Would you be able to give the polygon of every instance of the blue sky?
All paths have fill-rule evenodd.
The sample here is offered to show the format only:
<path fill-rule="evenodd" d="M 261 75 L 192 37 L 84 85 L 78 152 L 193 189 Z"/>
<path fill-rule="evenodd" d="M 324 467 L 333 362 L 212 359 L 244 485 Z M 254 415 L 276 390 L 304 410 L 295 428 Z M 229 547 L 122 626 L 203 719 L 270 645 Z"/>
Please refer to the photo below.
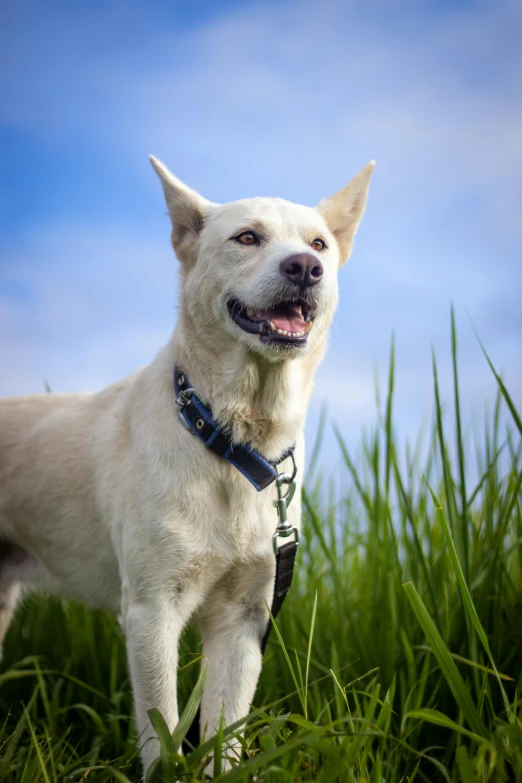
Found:
<path fill-rule="evenodd" d="M 322 400 L 351 443 L 356 444 L 362 426 L 374 422 L 374 367 L 384 377 L 392 329 L 397 339 L 397 418 L 403 435 L 413 436 L 432 399 L 431 343 L 439 356 L 444 399 L 450 402 L 449 307 L 453 301 L 459 323 L 461 379 L 467 421 L 493 397 L 494 385 L 467 318 L 468 312 L 518 404 L 522 403 L 522 10 L 518 2 L 345 2 L 282 0 L 275 2 L 22 2 L 3 7 L 0 76 L 0 395 L 42 392 L 45 379 L 55 391 L 96 390 L 149 361 L 169 336 L 175 320 L 177 263 L 169 247 L 169 229 L 160 187 L 146 157 L 153 152 L 178 176 L 215 202 L 256 195 L 276 195 L 311 205 L 342 186 L 370 159 L 377 160 L 368 207 L 351 260 L 340 273 L 341 301 L 327 358 L 319 375 L 308 428 L 313 431 Z"/>

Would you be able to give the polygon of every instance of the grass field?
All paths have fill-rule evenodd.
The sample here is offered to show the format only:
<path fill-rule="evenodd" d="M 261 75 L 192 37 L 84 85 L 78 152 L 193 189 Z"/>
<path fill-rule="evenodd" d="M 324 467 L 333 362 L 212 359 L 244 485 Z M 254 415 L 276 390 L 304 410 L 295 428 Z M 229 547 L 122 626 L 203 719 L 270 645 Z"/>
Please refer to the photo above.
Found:
<path fill-rule="evenodd" d="M 450 415 L 442 415 L 434 362 L 434 418 L 425 441 L 397 454 L 393 416 L 393 349 L 387 393 L 373 433 L 363 437 L 357 458 L 339 441 L 338 460 L 345 463 L 345 481 L 335 489 L 312 468 L 304 496 L 304 528 L 295 583 L 271 637 L 253 709 L 246 723 L 243 762 L 222 774 L 220 753 L 214 755 L 214 776 L 222 781 L 387 781 L 522 781 L 522 509 L 522 423 L 500 379 L 497 406 L 486 416 L 477 442 L 463 437 L 458 389 L 456 336 L 452 320 L 455 395 Z M 59 781 L 137 781 L 140 777 L 123 640 L 115 618 L 49 599 L 30 599 L 18 613 L 8 636 L 0 681 L 0 781 L 23 783 Z M 201 688 L 196 683 L 200 665 L 197 636 L 190 628 L 182 642 L 180 697 L 187 708 L 173 737 L 164 736 L 162 762 L 148 775 L 150 781 L 201 780 L 207 754 L 220 745 L 221 736 L 184 757 L 176 752 Z M 500 425 L 502 405 L 511 419 L 507 433 Z"/>

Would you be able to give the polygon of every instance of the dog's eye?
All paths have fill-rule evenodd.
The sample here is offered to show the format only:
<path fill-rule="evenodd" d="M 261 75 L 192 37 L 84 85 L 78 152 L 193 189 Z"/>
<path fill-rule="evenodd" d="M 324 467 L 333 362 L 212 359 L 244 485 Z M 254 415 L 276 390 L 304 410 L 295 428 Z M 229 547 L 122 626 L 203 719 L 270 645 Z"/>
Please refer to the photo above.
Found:
<path fill-rule="evenodd" d="M 315 250 L 319 252 L 325 249 L 326 245 L 324 241 L 319 238 L 315 238 L 311 244 L 311 247 Z"/>
<path fill-rule="evenodd" d="M 251 231 L 246 231 L 234 237 L 235 241 L 236 241 L 244 245 L 253 245 L 259 242 L 257 235 Z"/>

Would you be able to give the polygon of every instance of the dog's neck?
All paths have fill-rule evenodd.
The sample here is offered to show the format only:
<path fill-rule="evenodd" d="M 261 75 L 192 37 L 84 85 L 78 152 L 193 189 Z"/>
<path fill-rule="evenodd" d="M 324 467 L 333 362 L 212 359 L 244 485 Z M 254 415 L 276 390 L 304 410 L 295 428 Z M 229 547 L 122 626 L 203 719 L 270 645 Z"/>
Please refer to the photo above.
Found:
<path fill-rule="evenodd" d="M 268 459 L 276 459 L 296 441 L 303 428 L 316 368 L 325 350 L 323 344 L 305 357 L 274 362 L 268 361 L 239 342 L 227 341 L 227 346 L 218 353 L 196 337 L 190 317 L 183 314 L 170 341 L 168 351 L 170 361 L 178 365 L 189 377 L 191 385 L 203 394 L 210 402 L 214 416 L 222 426 L 229 428 L 234 441 L 251 445 Z"/>

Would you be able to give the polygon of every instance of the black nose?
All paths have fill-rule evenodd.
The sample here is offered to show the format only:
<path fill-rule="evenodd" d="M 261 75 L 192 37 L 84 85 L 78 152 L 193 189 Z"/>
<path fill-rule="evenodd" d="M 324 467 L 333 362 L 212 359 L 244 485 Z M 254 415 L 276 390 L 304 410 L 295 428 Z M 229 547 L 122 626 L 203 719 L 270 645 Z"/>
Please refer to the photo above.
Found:
<path fill-rule="evenodd" d="M 320 261 L 314 256 L 308 253 L 295 254 L 283 260 L 280 266 L 281 273 L 289 280 L 303 287 L 308 287 L 316 284 L 320 281 L 323 274 L 323 267 Z"/>

